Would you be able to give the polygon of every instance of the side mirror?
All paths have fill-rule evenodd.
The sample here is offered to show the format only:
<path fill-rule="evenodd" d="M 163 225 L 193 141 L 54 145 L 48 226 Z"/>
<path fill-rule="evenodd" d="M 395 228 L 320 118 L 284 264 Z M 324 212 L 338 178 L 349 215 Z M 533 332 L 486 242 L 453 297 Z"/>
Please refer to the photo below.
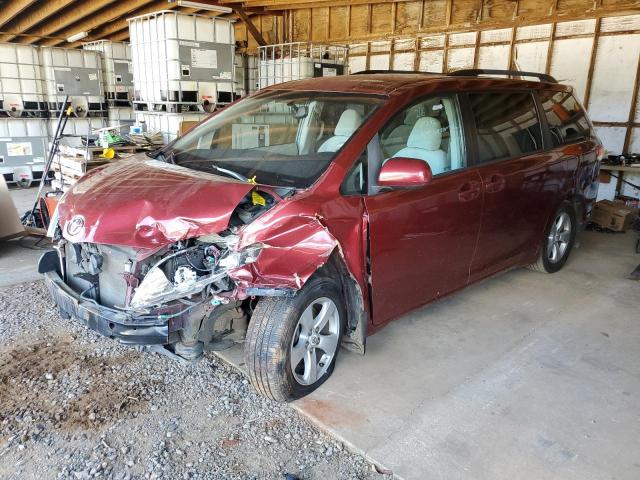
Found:
<path fill-rule="evenodd" d="M 428 163 L 422 160 L 412 158 L 396 157 L 388 160 L 382 167 L 379 173 L 378 180 L 379 187 L 406 188 L 417 188 L 426 185 L 431 181 L 432 173 Z"/>

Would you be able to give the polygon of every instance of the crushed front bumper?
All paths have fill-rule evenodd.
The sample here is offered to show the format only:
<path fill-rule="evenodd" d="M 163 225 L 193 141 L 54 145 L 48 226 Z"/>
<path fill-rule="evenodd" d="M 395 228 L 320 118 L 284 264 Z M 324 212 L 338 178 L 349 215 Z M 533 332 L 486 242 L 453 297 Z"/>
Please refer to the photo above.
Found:
<path fill-rule="evenodd" d="M 101 306 L 87 299 L 83 298 L 65 284 L 56 270 L 44 271 L 45 283 L 62 316 L 66 318 L 72 318 L 81 322 L 93 330 L 107 337 L 115 339 L 124 344 L 135 345 L 165 345 L 169 343 L 169 321 L 160 319 L 154 316 L 139 317 L 122 312 L 117 312 L 112 309 Z"/>

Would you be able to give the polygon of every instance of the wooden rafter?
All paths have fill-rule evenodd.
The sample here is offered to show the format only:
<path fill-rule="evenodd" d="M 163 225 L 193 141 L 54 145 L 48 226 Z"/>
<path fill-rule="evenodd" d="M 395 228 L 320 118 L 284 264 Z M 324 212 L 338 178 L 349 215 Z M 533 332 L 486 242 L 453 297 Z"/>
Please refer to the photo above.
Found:
<path fill-rule="evenodd" d="M 38 27 L 31 29 L 28 33 L 42 37 L 53 35 L 69 26 L 86 18 L 90 18 L 97 12 L 104 8 L 108 8 L 117 0 L 93 0 L 91 1 L 81 2 L 71 5 L 58 15 L 43 22 Z M 36 43 L 37 37 L 25 37 L 17 40 L 19 43 Z M 75 33 L 83 30 L 75 30 Z"/>
<path fill-rule="evenodd" d="M 267 45 L 267 43 L 262 36 L 260 32 L 255 26 L 250 18 L 246 12 L 242 7 L 234 7 L 233 8 L 245 25 L 247 29 L 259 46 L 263 46 Z"/>
<path fill-rule="evenodd" d="M 4 3 L 0 9 L 0 28 L 4 27 L 7 23 L 14 19 L 17 15 L 21 13 L 25 10 L 33 5 L 38 0 L 9 0 Z"/>
<path fill-rule="evenodd" d="M 162 0 L 151 1 L 147 0 L 127 0 L 129 1 L 119 3 L 107 9 L 102 13 L 85 19 L 72 25 L 62 32 L 66 35 L 70 35 L 77 32 L 84 31 L 89 32 L 89 36 L 81 42 L 65 45 L 71 48 L 80 46 L 82 42 L 98 40 L 128 27 L 127 18 L 138 15 L 142 15 L 160 10 L 170 10 L 176 8 L 174 4 L 170 4 Z M 41 45 L 54 46 L 60 45 L 61 42 L 53 40 L 41 42 Z"/>
<path fill-rule="evenodd" d="M 72 4 L 75 0 L 56 0 L 52 1 L 39 2 L 24 13 L 18 16 L 11 21 L 11 32 L 23 33 L 54 16 L 58 12 L 64 8 Z M 5 42 L 13 40 L 17 35 L 5 34 L 0 36 L 0 41 Z"/>

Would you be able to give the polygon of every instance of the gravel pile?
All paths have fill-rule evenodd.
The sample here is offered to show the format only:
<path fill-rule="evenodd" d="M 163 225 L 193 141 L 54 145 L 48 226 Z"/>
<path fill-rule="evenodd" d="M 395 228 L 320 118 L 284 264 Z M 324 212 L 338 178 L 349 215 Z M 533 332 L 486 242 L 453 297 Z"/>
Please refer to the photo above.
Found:
<path fill-rule="evenodd" d="M 210 354 L 196 364 L 181 363 L 156 354 L 142 353 L 104 338 L 73 322 L 59 319 L 42 282 L 0 288 L 0 478 L 60 478 L 83 479 L 95 478 L 240 479 L 284 479 L 287 473 L 303 479 L 359 479 L 390 478 L 379 474 L 364 458 L 345 450 L 340 443 L 321 433 L 288 406 L 271 402 L 257 395 L 245 377 Z"/>

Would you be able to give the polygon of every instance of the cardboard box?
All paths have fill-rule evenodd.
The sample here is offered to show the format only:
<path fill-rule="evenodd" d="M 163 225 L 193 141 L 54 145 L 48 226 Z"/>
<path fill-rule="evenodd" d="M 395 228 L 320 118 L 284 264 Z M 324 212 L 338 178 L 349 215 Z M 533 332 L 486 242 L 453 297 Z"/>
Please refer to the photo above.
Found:
<path fill-rule="evenodd" d="M 591 216 L 591 221 L 601 227 L 616 231 L 624 232 L 631 224 L 637 214 L 636 210 L 621 203 L 607 200 L 603 200 L 595 203 Z"/>
<path fill-rule="evenodd" d="M 199 123 L 201 122 L 197 121 L 182 121 L 181 123 L 180 121 L 179 131 L 179 135 L 177 136 L 181 136 L 185 133 L 190 129 Z"/>
<path fill-rule="evenodd" d="M 0 175 L 0 239 L 6 239 L 22 235 L 24 234 L 24 229 L 17 211 L 9 191 L 3 175 Z"/>

